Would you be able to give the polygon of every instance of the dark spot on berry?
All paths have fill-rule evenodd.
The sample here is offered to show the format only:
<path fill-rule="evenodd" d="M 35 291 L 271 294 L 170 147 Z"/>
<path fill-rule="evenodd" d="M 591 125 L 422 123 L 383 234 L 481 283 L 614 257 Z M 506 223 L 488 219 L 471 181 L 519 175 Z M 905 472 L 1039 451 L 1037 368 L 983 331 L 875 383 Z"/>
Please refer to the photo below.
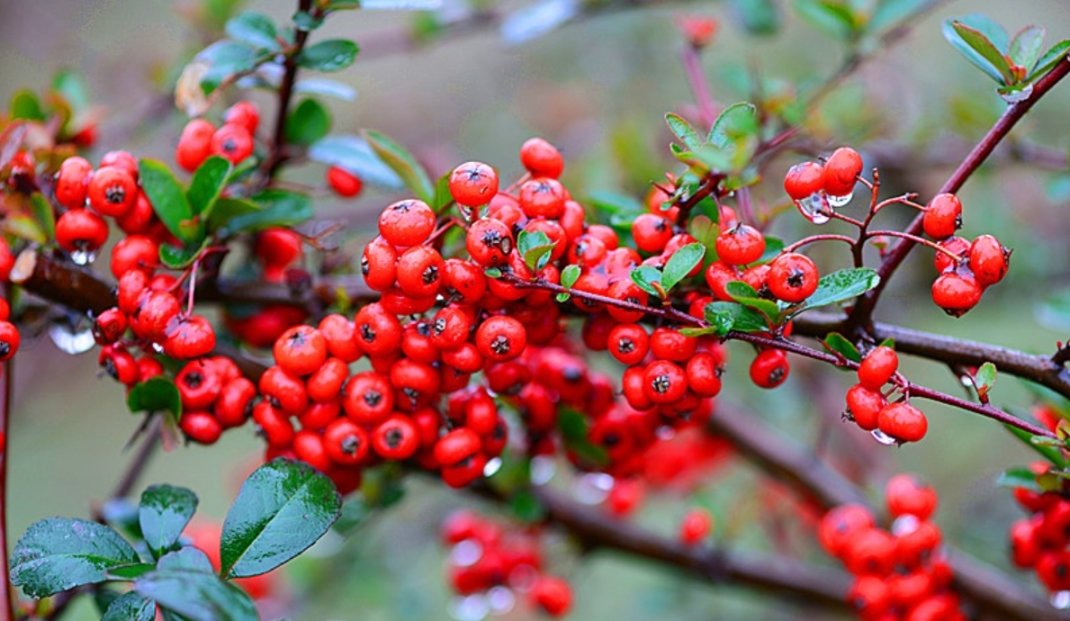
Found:
<path fill-rule="evenodd" d="M 797 269 L 792 269 L 788 276 L 786 281 L 789 286 L 795 288 L 801 287 L 804 283 L 805 277 L 803 270 L 795 268 Z"/>
<path fill-rule="evenodd" d="M 620 353 L 630 353 L 635 351 L 635 343 L 631 339 L 627 338 L 621 338 L 618 342 L 618 348 L 617 348 Z"/>
<path fill-rule="evenodd" d="M 380 403 L 382 399 L 382 395 L 377 391 L 369 391 L 364 394 L 363 399 L 366 404 L 371 407 L 376 407 Z"/>
<path fill-rule="evenodd" d="M 493 352 L 499 355 L 504 355 L 510 352 L 511 347 L 510 340 L 505 335 L 498 335 L 490 342 L 490 347 Z"/>
<path fill-rule="evenodd" d="M 360 333 L 363 340 L 370 343 L 376 339 L 376 333 L 370 324 L 362 324 L 360 327 Z"/>
<path fill-rule="evenodd" d="M 120 185 L 114 185 L 105 189 L 104 196 L 106 201 L 113 204 L 119 204 L 124 202 L 126 197 L 126 190 Z"/>
<path fill-rule="evenodd" d="M 422 276 L 422 280 L 424 284 L 429 285 L 437 281 L 439 277 L 439 271 L 437 267 L 438 266 L 430 265 L 423 271 Z"/>
<path fill-rule="evenodd" d="M 669 376 L 665 374 L 654 377 L 651 383 L 651 387 L 657 394 L 663 394 L 667 392 L 671 386 L 671 380 Z"/>
<path fill-rule="evenodd" d="M 343 453 L 347 455 L 354 455 L 360 447 L 360 441 L 358 436 L 354 435 L 350 435 L 343 439 L 340 445 Z"/>

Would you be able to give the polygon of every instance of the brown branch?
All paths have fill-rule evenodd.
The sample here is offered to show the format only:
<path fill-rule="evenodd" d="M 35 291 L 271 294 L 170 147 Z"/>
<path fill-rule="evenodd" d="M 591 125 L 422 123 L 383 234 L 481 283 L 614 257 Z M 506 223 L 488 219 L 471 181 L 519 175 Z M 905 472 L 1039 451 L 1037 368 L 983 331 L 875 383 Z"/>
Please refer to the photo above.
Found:
<path fill-rule="evenodd" d="M 993 126 L 966 157 L 939 190 L 938 193 L 953 193 L 958 191 L 1032 107 L 1052 88 L 1070 73 L 1070 61 L 1063 59 L 1048 73 L 1035 82 L 1030 96 L 1018 102 L 1010 104 Z M 916 244 L 908 239 L 901 239 L 887 254 L 878 269 L 880 281 L 875 288 L 860 298 L 851 313 L 849 326 L 854 330 L 867 328 L 879 298 L 894 273 Z M 908 234 L 919 235 L 923 232 L 923 214 L 919 213 L 906 229 Z"/>
<path fill-rule="evenodd" d="M 294 87 L 298 70 L 297 57 L 303 50 L 310 34 L 307 30 L 297 29 L 294 39 L 294 44 L 284 60 L 284 73 L 278 92 L 278 102 L 274 128 L 268 157 L 265 161 L 261 169 L 266 180 L 272 179 L 286 159 L 285 152 L 286 143 L 285 130 L 289 109 L 293 96 Z M 299 0 L 297 11 L 307 13 L 313 10 L 312 0 Z M 316 7 L 314 17 L 318 16 L 320 9 Z"/>
<path fill-rule="evenodd" d="M 845 503 L 869 504 L 863 491 L 804 449 L 782 438 L 778 433 L 763 425 L 755 415 L 719 402 L 716 412 L 710 419 L 710 429 L 726 438 L 743 454 L 779 481 L 785 481 L 827 509 Z M 949 549 L 949 559 L 955 571 L 954 584 L 957 590 L 988 612 L 999 612 L 1001 618 L 1028 621 L 1066 618 L 1052 608 L 1042 599 L 1027 592 L 1020 583 L 960 551 Z"/>

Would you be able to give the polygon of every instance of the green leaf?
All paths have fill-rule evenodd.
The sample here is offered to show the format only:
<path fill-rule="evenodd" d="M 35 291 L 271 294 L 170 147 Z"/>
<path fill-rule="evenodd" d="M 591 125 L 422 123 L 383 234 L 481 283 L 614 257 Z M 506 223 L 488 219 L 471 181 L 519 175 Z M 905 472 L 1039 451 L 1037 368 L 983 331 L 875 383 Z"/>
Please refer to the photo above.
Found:
<path fill-rule="evenodd" d="M 53 209 L 44 195 L 39 192 L 34 192 L 30 198 L 32 211 L 35 219 L 39 227 L 46 239 L 55 239 L 55 214 Z"/>
<path fill-rule="evenodd" d="M 382 133 L 372 130 L 363 130 L 362 135 L 379 158 L 397 174 L 417 197 L 425 202 L 434 202 L 434 188 L 426 171 L 409 152 L 400 145 Z"/>
<path fill-rule="evenodd" d="M 107 573 L 109 580 L 120 580 L 127 581 L 135 579 L 154 569 L 156 565 L 148 563 L 138 563 L 134 564 L 125 565 L 111 569 Z"/>
<path fill-rule="evenodd" d="M 204 161 L 195 172 L 191 180 L 189 189 L 186 194 L 188 202 L 193 214 L 199 214 L 204 218 L 209 218 L 216 201 L 219 197 L 232 170 L 232 164 L 224 158 L 217 156 L 211 156 Z"/>
<path fill-rule="evenodd" d="M 69 105 L 75 114 L 86 110 L 89 106 L 90 102 L 87 89 L 84 81 L 79 74 L 70 70 L 60 70 L 54 75 L 51 86 L 53 90 L 61 95 Z"/>
<path fill-rule="evenodd" d="M 726 284 L 725 290 L 734 300 L 747 307 L 753 308 L 761 313 L 772 323 L 778 323 L 780 311 L 777 303 L 760 297 L 753 287 L 742 281 L 733 281 Z"/>
<path fill-rule="evenodd" d="M 528 488 L 518 490 L 511 495 L 509 499 L 509 507 L 513 516 L 522 523 L 527 524 L 536 524 L 545 518 L 547 514 L 546 507 L 540 502 L 535 494 Z"/>
<path fill-rule="evenodd" d="M 828 274 L 820 278 L 817 288 L 813 294 L 803 302 L 793 315 L 815 308 L 843 302 L 854 298 L 865 293 L 878 285 L 880 281 L 876 271 L 870 268 L 842 269 Z"/>
<path fill-rule="evenodd" d="M 221 574 L 226 577 L 242 577 L 262 574 L 275 568 L 301 553 L 322 536 L 340 514 L 341 498 L 328 478 L 305 464 L 284 459 L 276 459 L 253 472 L 243 485 L 224 522 L 221 545 Z"/>
<path fill-rule="evenodd" d="M 707 249 L 700 243 L 692 243 L 682 247 L 672 254 L 665 266 L 661 277 L 663 289 L 668 292 L 691 273 L 693 269 L 700 265 Z"/>
<path fill-rule="evenodd" d="M 560 284 L 566 288 L 571 288 L 581 275 L 581 268 L 577 265 L 571 264 L 568 265 L 562 270 L 560 278 Z"/>
<path fill-rule="evenodd" d="M 759 313 L 753 309 L 734 302 L 716 301 L 707 305 L 704 311 L 706 321 L 714 328 L 719 336 L 725 336 L 729 331 L 748 332 L 767 331 L 769 327 L 767 320 Z"/>
<path fill-rule="evenodd" d="M 796 0 L 795 7 L 801 16 L 812 25 L 842 40 L 848 40 L 853 38 L 857 35 L 860 24 L 860 18 L 846 2 L 831 0 Z"/>
<path fill-rule="evenodd" d="M 706 140 L 702 138 L 697 130 L 686 120 L 680 116 L 674 113 L 666 113 L 665 118 L 666 122 L 673 133 L 680 140 L 684 146 L 693 151 L 706 144 Z"/>
<path fill-rule="evenodd" d="M 767 263 L 779 255 L 785 246 L 784 241 L 779 238 L 771 236 L 765 236 L 765 249 L 762 255 L 755 263 Z"/>
<path fill-rule="evenodd" d="M 319 28 L 325 21 L 323 15 L 314 15 L 307 11 L 298 11 L 293 16 L 292 20 L 296 28 L 303 31 L 310 32 Z"/>
<path fill-rule="evenodd" d="M 15 92 L 12 96 L 9 109 L 11 119 L 22 119 L 36 121 L 44 121 L 47 117 L 39 99 L 35 93 L 28 89 L 23 89 Z"/>
<path fill-rule="evenodd" d="M 353 41 L 342 39 L 328 39 L 305 48 L 297 57 L 297 64 L 302 67 L 325 72 L 335 72 L 344 69 L 353 63 L 359 51 L 358 45 Z"/>
<path fill-rule="evenodd" d="M 165 243 L 161 244 L 158 252 L 161 263 L 171 269 L 184 269 L 193 263 L 209 243 L 211 239 L 205 238 L 201 244 L 188 246 L 178 247 Z"/>
<path fill-rule="evenodd" d="M 127 405 L 131 412 L 137 412 L 146 411 L 150 412 L 163 411 L 170 411 L 177 418 L 181 417 L 182 409 L 181 399 L 178 389 L 172 380 L 161 376 L 152 378 L 144 382 L 136 384 L 127 395 Z"/>
<path fill-rule="evenodd" d="M 279 50 L 276 25 L 270 17 L 262 13 L 251 11 L 246 11 L 227 21 L 225 28 L 226 34 L 233 39 L 250 45 L 254 47 L 274 51 Z"/>
<path fill-rule="evenodd" d="M 196 59 L 209 65 L 209 69 L 201 79 L 201 86 L 208 94 L 230 75 L 251 71 L 256 65 L 258 58 L 255 50 L 247 45 L 235 41 L 223 40 L 212 44 L 197 54 Z"/>
<path fill-rule="evenodd" d="M 128 592 L 115 599 L 108 607 L 100 621 L 154 621 L 156 614 L 155 605 L 152 601 L 141 596 L 134 592 Z"/>
<path fill-rule="evenodd" d="M 248 200 L 223 197 L 217 199 L 211 212 L 207 220 L 207 227 L 209 231 L 213 233 L 226 225 L 234 218 L 238 216 L 256 213 L 262 211 L 262 207 Z"/>
<path fill-rule="evenodd" d="M 589 438 L 589 423 L 586 417 L 579 411 L 569 407 L 562 407 L 559 413 L 557 424 L 564 444 L 567 450 L 572 452 L 583 462 L 592 466 L 604 466 L 609 464 L 609 456 L 604 447 L 593 444 Z"/>
<path fill-rule="evenodd" d="M 589 193 L 587 203 L 596 213 L 621 214 L 635 215 L 643 212 L 644 208 L 640 201 L 629 195 L 606 191 L 599 190 Z"/>
<path fill-rule="evenodd" d="M 949 20 L 944 23 L 943 32 L 945 39 L 963 55 L 968 60 L 1000 84 L 1012 84 L 1016 81 L 1011 72 L 1007 59 L 992 40 L 988 38 L 984 32 L 967 24 L 960 20 Z"/>
<path fill-rule="evenodd" d="M 643 265 L 630 272 L 630 277 L 641 289 L 649 294 L 660 298 L 661 294 L 653 285 L 653 283 L 661 284 L 662 272 L 653 266 Z"/>
<path fill-rule="evenodd" d="M 729 148 L 739 137 L 753 135 L 759 130 L 759 124 L 755 105 L 748 102 L 737 102 L 727 107 L 720 113 L 710 129 L 708 141 L 711 145 L 721 149 Z"/>
<path fill-rule="evenodd" d="M 435 184 L 434 195 L 433 201 L 430 205 L 435 214 L 442 214 L 453 202 L 453 198 L 449 191 L 449 180 L 451 173 L 447 172 L 438 178 Z"/>
<path fill-rule="evenodd" d="M 121 536 L 110 527 L 87 520 L 55 517 L 38 521 L 31 525 L 16 544 L 10 558 L 10 578 L 13 585 L 20 586 L 29 597 L 40 598 L 79 586 L 105 581 L 108 571 L 122 566 L 141 563 L 137 553 Z"/>
<path fill-rule="evenodd" d="M 339 166 L 359 176 L 365 182 L 396 190 L 404 187 L 405 183 L 399 175 L 379 157 L 369 144 L 362 138 L 350 135 L 337 135 L 324 138 L 310 146 L 308 153 L 310 159 L 326 164 Z"/>
<path fill-rule="evenodd" d="M 1040 56 L 1045 35 L 1045 29 L 1039 26 L 1031 25 L 1019 31 L 1011 42 L 1008 53 L 1012 61 L 1028 72 L 1033 68 Z"/>
<path fill-rule="evenodd" d="M 197 496 L 188 489 L 164 484 L 151 486 L 142 493 L 139 510 L 139 523 L 145 542 L 156 558 L 169 551 L 176 543 L 195 512 L 198 502 Z"/>
<path fill-rule="evenodd" d="M 292 227 L 308 220 L 314 215 L 310 200 L 307 196 L 285 190 L 267 189 L 252 197 L 252 201 L 262 204 L 263 208 L 257 211 L 239 214 L 229 219 L 224 228 L 227 233 L 254 232 L 273 227 Z"/>
<path fill-rule="evenodd" d="M 732 13 L 739 17 L 745 30 L 751 35 L 767 35 L 774 34 L 780 27 L 782 21 L 780 12 L 776 2 L 772 0 L 731 0 Z"/>
<path fill-rule="evenodd" d="M 932 0 L 881 0 L 876 9 L 870 17 L 867 26 L 869 31 L 876 32 L 903 22 L 928 6 Z"/>
<path fill-rule="evenodd" d="M 991 362 L 986 362 L 979 367 L 972 380 L 979 395 L 987 395 L 997 378 L 997 367 Z"/>
<path fill-rule="evenodd" d="M 862 357 L 855 344 L 838 332 L 832 332 L 826 336 L 823 343 L 830 351 L 838 353 L 846 359 L 855 362 L 862 362 Z"/>
<path fill-rule="evenodd" d="M 1043 436 L 1034 436 L 1028 432 L 1009 425 L 1005 425 L 1006 429 L 1023 443 L 1031 448 L 1049 462 L 1061 469 L 1065 469 L 1068 465 L 1067 461 L 1062 454 L 1057 448 L 1036 443 L 1033 439 L 1048 440 Z"/>
<path fill-rule="evenodd" d="M 183 224 L 193 218 L 193 212 L 183 188 L 175 176 L 163 162 L 150 159 L 141 159 L 139 167 L 140 182 L 157 215 L 170 232 L 186 243 L 197 241 L 200 236 Z"/>
<path fill-rule="evenodd" d="M 350 102 L 356 99 L 357 93 L 355 89 L 350 85 L 340 81 L 323 78 L 314 77 L 300 80 L 294 85 L 294 94 L 318 95 L 328 97 L 332 97 L 344 101 Z"/>
<path fill-rule="evenodd" d="M 139 578 L 134 584 L 134 591 L 141 596 L 155 601 L 157 605 L 190 621 L 257 621 L 259 617 L 252 601 L 240 588 L 223 580 L 215 574 L 207 556 L 197 548 L 188 547 L 167 554 L 160 559 L 156 570 Z"/>
<path fill-rule="evenodd" d="M 331 118 L 326 108 L 315 99 L 307 98 L 300 102 L 287 118 L 285 126 L 285 135 L 288 142 L 301 145 L 309 145 L 323 138 L 328 134 L 331 123 Z"/>
<path fill-rule="evenodd" d="M 1070 39 L 1060 41 L 1047 50 L 1036 63 L 1036 65 L 1027 77 L 1026 81 L 1030 82 L 1049 72 L 1059 61 L 1066 62 L 1067 53 L 1070 51 Z"/>
<path fill-rule="evenodd" d="M 1021 488 L 1036 492 L 1041 492 L 1043 491 L 1037 480 L 1037 475 L 1030 468 L 1019 467 L 1007 469 L 998 476 L 995 484 L 1000 487 Z"/>
<path fill-rule="evenodd" d="M 523 230 L 517 236 L 517 249 L 528 268 L 536 272 L 542 269 L 549 261 L 554 245 L 545 232 L 541 231 L 532 232 Z"/>

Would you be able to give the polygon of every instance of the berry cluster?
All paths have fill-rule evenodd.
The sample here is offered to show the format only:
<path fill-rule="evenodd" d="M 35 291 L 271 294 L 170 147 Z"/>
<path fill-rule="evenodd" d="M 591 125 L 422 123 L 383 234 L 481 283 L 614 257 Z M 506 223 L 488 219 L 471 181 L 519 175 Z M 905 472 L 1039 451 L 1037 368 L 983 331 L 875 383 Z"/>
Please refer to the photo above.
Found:
<path fill-rule="evenodd" d="M 239 101 L 224 112 L 222 125 L 218 128 L 207 119 L 197 118 L 190 120 L 183 129 L 175 150 L 175 160 L 185 171 L 194 172 L 209 157 L 214 155 L 222 157 L 237 165 L 253 154 L 255 145 L 254 140 L 260 119 L 259 111 L 256 105 L 248 101 Z"/>
<path fill-rule="evenodd" d="M 920 441 L 925 435 L 929 426 L 924 413 L 905 399 L 890 403 L 882 390 L 889 382 L 898 382 L 898 355 L 890 347 L 881 345 L 874 348 L 864 357 L 857 371 L 858 383 L 851 387 L 846 394 L 846 416 L 864 430 L 873 432 L 878 439 L 889 439 L 900 443 Z"/>
<path fill-rule="evenodd" d="M 784 189 L 801 213 L 814 224 L 822 224 L 829 221 L 831 212 L 837 207 L 843 206 L 851 200 L 856 182 L 863 169 L 863 160 L 857 151 L 849 147 L 838 148 L 823 162 L 809 161 L 793 165 L 786 174 L 784 181 Z"/>
<path fill-rule="evenodd" d="M 1005 247 L 992 235 L 981 235 L 971 242 L 954 234 L 962 224 L 962 202 L 953 194 L 946 193 L 935 196 L 924 210 L 923 229 L 926 235 L 938 241 L 938 246 L 947 252 L 937 252 L 934 258 L 934 264 L 939 275 L 932 285 L 932 298 L 935 304 L 953 316 L 961 316 L 975 306 L 980 300 L 986 288 L 999 282 L 1008 273 L 1011 251 Z"/>
<path fill-rule="evenodd" d="M 508 530 L 499 524 L 472 512 L 462 510 L 450 515 L 441 528 L 444 543 L 451 546 L 448 570 L 450 586 L 455 593 L 466 598 L 476 597 L 485 602 L 490 611 L 504 614 L 513 608 L 517 594 L 526 594 L 533 607 L 551 616 L 563 616 L 570 611 L 572 600 L 572 591 L 568 582 L 561 578 L 543 573 L 543 560 L 540 542 L 535 535 Z"/>
<path fill-rule="evenodd" d="M 958 597 L 949 587 L 953 576 L 950 566 L 940 551 L 941 530 L 929 520 L 936 510 L 937 496 L 935 491 L 912 476 L 900 474 L 889 480 L 885 489 L 885 499 L 888 511 L 893 520 L 889 530 L 878 527 L 871 512 L 861 505 L 847 504 L 833 509 L 824 516 L 819 527 L 819 540 L 826 551 L 840 560 L 855 579 L 847 598 L 864 620 L 887 621 L 943 621 L 964 620 Z"/>
<path fill-rule="evenodd" d="M 1030 468 L 1038 478 L 1046 475 L 1059 481 L 1052 490 L 1018 487 L 1014 489 L 1015 500 L 1030 516 L 1014 522 L 1010 530 L 1010 539 L 1013 562 L 1020 567 L 1033 569 L 1041 583 L 1054 594 L 1070 590 L 1070 501 L 1063 492 L 1061 481 L 1053 474 L 1049 475 L 1052 466 L 1046 462 L 1035 462 Z"/>

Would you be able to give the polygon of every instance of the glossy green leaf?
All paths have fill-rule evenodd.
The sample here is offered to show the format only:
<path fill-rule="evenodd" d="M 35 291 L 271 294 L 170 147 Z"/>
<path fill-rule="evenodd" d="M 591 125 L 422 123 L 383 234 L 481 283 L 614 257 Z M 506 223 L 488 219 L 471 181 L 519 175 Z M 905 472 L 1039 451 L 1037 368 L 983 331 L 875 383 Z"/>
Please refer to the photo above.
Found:
<path fill-rule="evenodd" d="M 925 9 L 931 4 L 931 0 L 881 0 L 870 17 L 866 27 L 871 31 L 876 32 L 900 24 L 920 11 Z"/>
<path fill-rule="evenodd" d="M 156 565 L 148 563 L 137 563 L 125 565 L 111 569 L 107 573 L 108 579 L 113 580 L 120 580 L 127 581 L 135 579 L 154 569 Z"/>
<path fill-rule="evenodd" d="M 128 592 L 118 597 L 110 603 L 100 621 L 154 621 L 156 614 L 156 608 L 154 602 L 134 592 Z"/>
<path fill-rule="evenodd" d="M 1046 460 L 1059 468 L 1064 469 L 1068 466 L 1067 460 L 1063 456 L 1060 450 L 1054 447 L 1035 442 L 1035 439 L 1047 440 L 1048 438 L 1041 436 L 1034 436 L 1028 432 L 1009 425 L 1004 425 L 1007 430 L 1024 444 L 1036 452 Z"/>
<path fill-rule="evenodd" d="M 221 545 L 221 574 L 226 577 L 242 577 L 262 574 L 292 559 L 319 539 L 339 516 L 341 499 L 328 478 L 305 464 L 284 459 L 276 459 L 253 472 L 243 485 L 224 522 Z"/>
<path fill-rule="evenodd" d="M 719 336 L 725 336 L 729 331 L 747 332 L 766 331 L 769 327 L 767 320 L 759 313 L 753 309 L 734 302 L 716 301 L 707 305 L 704 310 L 705 320 L 714 328 Z"/>
<path fill-rule="evenodd" d="M 161 557 L 156 570 L 141 577 L 134 582 L 134 592 L 153 601 L 162 608 L 190 621 L 257 621 L 259 617 L 252 601 L 240 588 L 223 580 L 215 574 L 207 556 L 197 548 L 186 547 L 178 551 L 169 553 Z"/>
<path fill-rule="evenodd" d="M 879 284 L 880 278 L 875 270 L 868 268 L 854 268 L 841 270 L 827 274 L 819 279 L 817 290 L 803 302 L 793 314 L 820 307 L 847 301 L 865 293 Z"/>
<path fill-rule="evenodd" d="M 32 91 L 28 89 L 22 89 L 15 92 L 12 96 L 9 107 L 9 112 L 11 119 L 22 119 L 36 121 L 43 121 L 47 118 L 42 105 L 37 95 Z"/>
<path fill-rule="evenodd" d="M 1059 62 L 1067 62 L 1067 55 L 1070 50 L 1070 39 L 1059 41 L 1055 44 L 1044 53 L 1037 61 L 1035 66 L 1025 80 L 1030 82 L 1049 72 Z"/>
<path fill-rule="evenodd" d="M 944 23 L 943 32 L 945 39 L 971 62 L 1000 84 L 1011 84 L 1015 82 L 1006 58 L 993 41 L 986 36 L 984 32 L 960 20 L 949 20 Z"/>
<path fill-rule="evenodd" d="M 554 245 L 545 232 L 541 231 L 533 232 L 522 230 L 517 237 L 517 249 L 529 269 L 536 272 L 542 269 L 549 261 Z"/>
<path fill-rule="evenodd" d="M 846 359 L 855 362 L 862 362 L 862 357 L 854 343 L 841 334 L 836 332 L 832 332 L 826 336 L 823 342 L 826 348 L 833 352 L 837 353 Z"/>
<path fill-rule="evenodd" d="M 55 517 L 38 521 L 31 525 L 16 544 L 10 558 L 10 577 L 12 584 L 20 587 L 29 597 L 40 598 L 79 586 L 105 581 L 108 571 L 122 566 L 141 563 L 134 549 L 113 528 L 87 520 Z"/>
<path fill-rule="evenodd" d="M 1023 488 L 1030 491 L 1039 492 L 1043 491 L 1037 480 L 1037 475 L 1030 468 L 1019 467 L 1007 469 L 998 476 L 995 484 L 1002 487 L 1017 488 Z"/>
<path fill-rule="evenodd" d="M 509 497 L 509 505 L 510 511 L 514 518 L 525 524 L 536 524 L 545 518 L 547 514 L 547 509 L 530 489 L 519 489 Z"/>
<path fill-rule="evenodd" d="M 726 292 L 737 302 L 747 307 L 755 309 L 767 318 L 770 322 L 778 323 L 780 313 L 780 309 L 775 301 L 761 298 L 755 290 L 749 285 L 741 281 L 733 281 L 728 283 L 725 288 Z"/>
<path fill-rule="evenodd" d="M 211 240 L 206 237 L 201 244 L 181 247 L 177 247 L 167 243 L 160 244 L 158 252 L 161 264 L 171 269 L 184 269 L 193 263 L 201 254 L 203 250 Z"/>
<path fill-rule="evenodd" d="M 150 486 L 142 494 L 139 509 L 139 524 L 145 541 L 155 556 L 159 557 L 176 545 L 183 531 L 195 512 L 198 504 L 197 496 L 191 491 L 185 488 L 163 484 Z"/>
<path fill-rule="evenodd" d="M 674 113 L 667 113 L 664 118 L 670 129 L 683 145 L 692 151 L 704 145 L 706 142 L 695 128 L 686 120 L 680 116 Z"/>
<path fill-rule="evenodd" d="M 560 283 L 564 288 L 571 288 L 578 279 L 581 274 L 581 269 L 578 265 L 570 264 L 565 267 L 561 272 Z"/>
<path fill-rule="evenodd" d="M 654 283 L 658 283 L 660 287 L 662 275 L 661 271 L 652 266 L 647 265 L 638 267 L 638 268 L 630 272 L 630 276 L 633 282 L 643 290 L 649 294 L 659 298 L 661 297 L 661 293 L 654 287 Z"/>
<path fill-rule="evenodd" d="M 564 407 L 559 411 L 557 425 L 566 449 L 578 457 L 582 462 L 592 466 L 606 466 L 609 462 L 609 456 L 604 447 L 593 444 L 589 437 L 589 421 L 581 412 L 569 407 Z"/>
<path fill-rule="evenodd" d="M 812 25 L 840 39 L 846 40 L 854 38 L 857 34 L 860 24 L 860 18 L 849 4 L 841 0 L 796 0 L 794 5 L 799 14 Z"/>
<path fill-rule="evenodd" d="M 317 43 L 305 48 L 297 57 L 297 62 L 300 67 L 326 72 L 335 72 L 344 69 L 353 63 L 359 51 L 358 45 L 351 40 L 339 39 L 329 39 Z"/>
<path fill-rule="evenodd" d="M 978 369 L 973 378 L 974 385 L 979 394 L 986 395 L 994 384 L 997 378 L 997 367 L 991 362 L 984 362 Z"/>
<path fill-rule="evenodd" d="M 193 242 L 199 237 L 187 230 L 183 223 L 191 219 L 193 212 L 183 188 L 175 176 L 165 164 L 159 161 L 150 159 L 141 159 L 139 167 L 139 177 L 142 188 L 150 201 L 156 214 L 171 233 L 184 242 Z"/>
<path fill-rule="evenodd" d="M 315 15 L 307 11 L 297 11 L 293 16 L 292 20 L 296 28 L 308 32 L 313 31 L 321 27 L 325 20 L 323 15 Z"/>
<path fill-rule="evenodd" d="M 39 192 L 34 192 L 30 198 L 32 211 L 35 219 L 39 227 L 46 239 L 55 239 L 55 214 L 53 208 L 45 197 Z"/>
<path fill-rule="evenodd" d="M 404 187 L 405 181 L 389 166 L 383 161 L 363 138 L 349 135 L 334 135 L 322 139 L 310 146 L 308 153 L 310 159 L 326 164 L 339 166 L 359 176 L 365 182 L 396 190 Z"/>
<path fill-rule="evenodd" d="M 453 204 L 454 200 L 449 190 L 449 179 L 452 173 L 448 172 L 440 176 L 435 184 L 434 195 L 433 201 L 430 205 L 435 214 L 441 214 L 449 208 Z"/>
<path fill-rule="evenodd" d="M 1045 29 L 1040 26 L 1030 25 L 1019 31 L 1011 41 L 1008 54 L 1013 62 L 1029 71 L 1033 68 L 1040 56 L 1045 36 Z"/>
<path fill-rule="evenodd" d="M 199 214 L 204 218 L 209 218 L 212 210 L 224 187 L 226 181 L 232 170 L 232 165 L 227 159 L 217 156 L 210 156 L 195 171 L 186 194 L 188 202 L 193 214 Z"/>
<path fill-rule="evenodd" d="M 331 118 L 326 108 L 315 99 L 308 98 L 301 101 L 291 112 L 287 118 L 285 126 L 285 137 L 288 142 L 301 145 L 309 145 L 325 137 L 330 130 Z"/>
<path fill-rule="evenodd" d="M 727 107 L 720 113 L 710 129 L 708 141 L 713 146 L 721 149 L 728 148 L 740 137 L 756 134 L 759 128 L 756 107 L 748 102 L 737 102 Z"/>
<path fill-rule="evenodd" d="M 245 11 L 227 21 L 225 28 L 226 34 L 233 39 L 250 45 L 254 47 L 274 51 L 279 50 L 276 25 L 269 15 L 253 11 Z"/>
<path fill-rule="evenodd" d="M 273 227 L 293 227 L 312 218 L 314 214 L 310 200 L 307 196 L 285 190 L 267 189 L 250 198 L 253 202 L 264 206 L 257 211 L 244 213 L 231 217 L 223 228 L 229 233 L 254 232 Z"/>
<path fill-rule="evenodd" d="M 209 68 L 201 79 L 201 87 L 208 93 L 215 89 L 219 84 L 229 76 L 249 71 L 255 68 L 259 59 L 255 50 L 248 45 L 234 41 L 224 40 L 214 43 L 197 54 L 197 60 L 208 64 Z"/>
<path fill-rule="evenodd" d="M 641 202 L 635 198 L 629 195 L 601 190 L 591 192 L 588 196 L 586 202 L 596 213 L 619 214 L 626 214 L 633 216 L 642 212 L 644 208 Z"/>
<path fill-rule="evenodd" d="M 398 175 L 409 189 L 421 200 L 428 203 L 434 201 L 434 187 L 427 172 L 414 156 L 400 145 L 382 133 L 372 130 L 363 130 L 362 135 L 378 157 Z"/>
<path fill-rule="evenodd" d="M 172 380 L 162 376 L 152 378 L 144 382 L 136 384 L 127 395 L 127 405 L 131 412 L 149 411 L 147 412 L 169 411 L 177 418 L 181 416 L 182 409 L 181 400 L 177 387 Z"/>
<path fill-rule="evenodd" d="M 661 278 L 662 285 L 665 291 L 669 291 L 688 276 L 693 269 L 700 265 L 707 249 L 700 243 L 691 243 L 676 250 L 665 265 Z"/>
<path fill-rule="evenodd" d="M 785 245 L 783 240 L 779 238 L 771 236 L 764 236 L 765 245 L 765 249 L 761 257 L 754 263 L 767 263 L 769 262 L 781 253 Z"/>
<path fill-rule="evenodd" d="M 51 88 L 63 97 L 76 115 L 89 107 L 90 101 L 87 88 L 84 80 L 79 74 L 71 70 L 60 70 L 53 76 Z"/>
<path fill-rule="evenodd" d="M 241 215 L 246 215 L 256 213 L 263 210 L 263 208 L 248 200 L 225 197 L 220 197 L 215 203 L 207 221 L 208 231 L 214 232 L 225 226 L 234 218 Z"/>
<path fill-rule="evenodd" d="M 340 81 L 324 78 L 315 77 L 300 79 L 294 86 L 294 93 L 300 95 L 316 95 L 335 98 L 344 101 L 350 102 L 355 100 L 357 96 L 357 91 L 350 85 Z"/>

